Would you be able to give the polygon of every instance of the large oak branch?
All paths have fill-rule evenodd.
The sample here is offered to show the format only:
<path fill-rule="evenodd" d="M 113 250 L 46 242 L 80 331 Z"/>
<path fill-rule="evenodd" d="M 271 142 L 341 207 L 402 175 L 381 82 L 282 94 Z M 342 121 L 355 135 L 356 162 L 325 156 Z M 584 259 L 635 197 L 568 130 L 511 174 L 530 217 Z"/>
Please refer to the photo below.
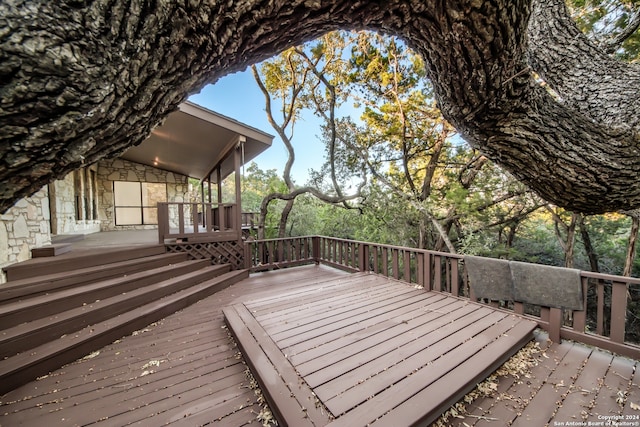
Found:
<path fill-rule="evenodd" d="M 599 79 L 600 94 L 589 98 L 589 89 L 558 91 L 556 98 L 540 87 L 533 72 L 537 71 L 552 85 L 562 89 L 562 82 L 552 76 L 566 72 L 535 55 L 539 40 L 549 40 L 549 30 L 531 24 L 541 10 L 524 0 L 464 0 L 429 2 L 415 0 L 365 1 L 277 0 L 273 1 L 123 0 L 6 0 L 0 3 L 0 212 L 9 208 L 14 202 L 74 169 L 118 153 L 139 142 L 187 96 L 221 77 L 330 30 L 368 28 L 399 35 L 424 56 L 444 115 L 473 145 L 521 179 L 548 200 L 567 208 L 591 213 L 640 207 L 640 157 L 638 97 L 637 68 L 615 62 L 615 71 Z M 582 73 L 564 86 L 590 85 L 605 71 L 600 67 L 582 68 L 570 65 Z M 560 33 L 553 42 L 553 51 L 562 59 L 568 37 Z M 562 19 L 567 13 L 556 8 L 557 20 L 570 29 L 572 24 Z M 622 105 L 628 112 L 601 114 Z M 606 107 L 598 108 L 598 97 L 606 97 Z"/>

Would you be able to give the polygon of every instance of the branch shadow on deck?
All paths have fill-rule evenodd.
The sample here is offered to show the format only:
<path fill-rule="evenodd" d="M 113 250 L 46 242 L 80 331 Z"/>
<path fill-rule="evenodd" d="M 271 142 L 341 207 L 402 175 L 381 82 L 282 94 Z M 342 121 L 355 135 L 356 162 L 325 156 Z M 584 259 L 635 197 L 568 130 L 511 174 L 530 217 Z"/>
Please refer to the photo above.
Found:
<path fill-rule="evenodd" d="M 281 425 L 311 426 L 406 425 L 425 425 L 432 422 L 533 338 L 536 323 L 502 311 L 437 292 L 428 292 L 400 282 L 373 274 L 360 273 L 292 291 L 283 291 L 223 308 L 226 321 Z"/>

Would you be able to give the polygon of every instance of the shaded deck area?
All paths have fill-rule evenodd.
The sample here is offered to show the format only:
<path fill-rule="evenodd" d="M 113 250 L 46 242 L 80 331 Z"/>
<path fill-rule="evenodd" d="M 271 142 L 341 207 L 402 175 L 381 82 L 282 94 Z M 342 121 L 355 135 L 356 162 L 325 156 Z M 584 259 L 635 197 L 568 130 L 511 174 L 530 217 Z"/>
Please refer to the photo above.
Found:
<path fill-rule="evenodd" d="M 374 368 L 381 374 L 361 377 L 363 367 L 391 353 L 396 366 L 406 364 L 403 380 L 423 384 L 430 373 L 443 374 L 444 369 L 433 361 L 430 369 L 413 372 L 410 363 L 412 353 L 399 348 L 415 345 L 417 349 L 443 345 L 430 338 L 452 336 L 467 348 L 482 342 L 475 352 L 480 352 L 502 334 L 484 334 L 495 325 L 505 324 L 504 336 L 516 324 L 514 316 L 438 293 L 429 292 L 372 275 L 366 275 L 368 282 L 357 284 L 359 276 L 322 266 L 306 266 L 256 274 L 189 307 L 3 396 L 0 411 L 0 425 L 107 425 L 217 425 L 230 426 L 257 425 L 256 418 L 260 408 L 245 376 L 246 367 L 224 325 L 223 308 L 232 306 L 236 312 L 244 310 L 277 342 L 276 346 L 312 386 L 338 423 L 350 421 L 348 415 L 355 412 L 353 401 L 361 401 L 364 391 L 377 387 L 394 399 L 409 387 L 386 387 L 397 382 L 373 384 L 389 375 L 398 375 L 399 370 Z M 638 415 L 632 404 L 640 404 L 637 372 L 638 362 L 569 342 L 549 345 L 542 339 L 544 349 L 530 378 L 502 378 L 494 397 L 479 400 L 469 407 L 471 416 L 451 421 L 460 425 L 531 425 L 532 416 L 541 421 L 537 425 L 583 419 L 598 421 L 597 415 Z M 422 412 L 430 405 L 435 407 L 445 401 L 439 394 L 452 386 L 453 376 L 445 380 L 433 379 L 434 387 L 414 396 L 412 407 Z M 460 353 L 460 365 L 470 369 L 457 377 L 470 384 L 476 365 L 462 361 L 469 353 Z M 380 420 L 403 426 L 400 416 L 411 414 L 405 406 L 400 413 Z M 317 338 L 322 327 L 333 328 L 335 338 L 331 341 Z M 326 378 L 341 372 L 354 374 L 351 383 Z M 362 411 L 377 407 L 378 400 L 370 399 L 361 404 Z M 367 307 L 365 303 L 372 295 L 378 295 L 379 307 Z M 383 318 L 378 317 L 384 310 L 398 310 Z M 453 357 L 439 358 L 449 366 Z M 410 315 L 407 306 L 417 308 L 416 313 Z M 357 319 L 359 326 L 349 321 L 349 317 Z"/>

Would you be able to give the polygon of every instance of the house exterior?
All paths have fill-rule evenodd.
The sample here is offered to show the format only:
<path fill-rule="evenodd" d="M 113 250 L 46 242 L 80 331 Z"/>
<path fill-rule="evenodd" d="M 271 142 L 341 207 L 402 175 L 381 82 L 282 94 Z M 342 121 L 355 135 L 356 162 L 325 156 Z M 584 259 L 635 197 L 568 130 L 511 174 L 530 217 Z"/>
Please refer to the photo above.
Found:
<path fill-rule="evenodd" d="M 29 259 L 33 248 L 49 245 L 64 235 L 81 235 L 105 231 L 158 229 L 157 203 L 204 202 L 204 191 L 197 191 L 194 179 L 202 186 L 219 184 L 228 176 L 239 170 L 239 165 L 250 161 L 272 144 L 273 136 L 190 102 L 184 102 L 142 143 L 114 159 L 106 159 L 73 172 L 63 178 L 45 186 L 32 196 L 23 199 L 0 217 L 0 268 Z M 236 205 L 240 205 L 240 180 L 236 179 Z M 7 281 L 2 273 L 0 283 Z"/>

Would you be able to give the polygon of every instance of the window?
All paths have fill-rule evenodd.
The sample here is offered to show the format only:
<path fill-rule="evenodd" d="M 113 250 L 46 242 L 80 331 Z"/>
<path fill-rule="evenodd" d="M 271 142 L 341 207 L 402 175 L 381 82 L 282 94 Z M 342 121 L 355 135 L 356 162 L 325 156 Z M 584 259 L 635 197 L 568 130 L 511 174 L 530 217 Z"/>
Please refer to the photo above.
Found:
<path fill-rule="evenodd" d="M 123 181 L 114 181 L 115 215 L 115 225 L 142 225 L 157 224 L 157 202 L 166 202 L 166 183 L 127 182 Z"/>

